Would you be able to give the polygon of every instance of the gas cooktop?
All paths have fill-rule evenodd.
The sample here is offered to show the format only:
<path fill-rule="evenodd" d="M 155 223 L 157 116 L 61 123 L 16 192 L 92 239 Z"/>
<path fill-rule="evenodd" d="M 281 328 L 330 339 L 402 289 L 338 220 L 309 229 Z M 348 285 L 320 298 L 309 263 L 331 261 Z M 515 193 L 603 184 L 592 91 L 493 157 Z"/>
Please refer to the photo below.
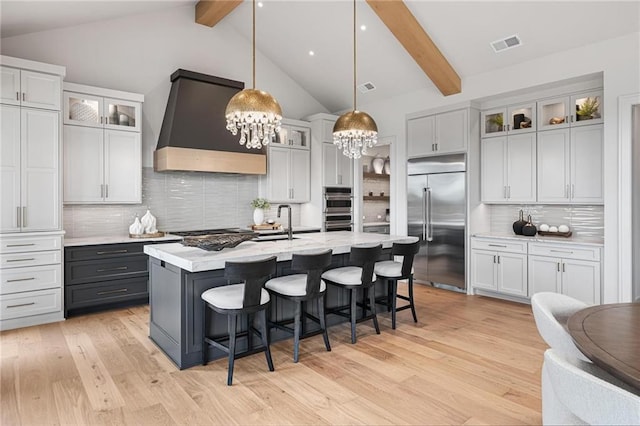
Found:
<path fill-rule="evenodd" d="M 211 235 L 228 234 L 243 234 L 248 233 L 253 234 L 253 231 L 240 229 L 241 228 L 221 228 L 217 229 L 200 230 L 184 231 L 172 231 L 168 233 L 170 234 L 184 237 L 195 236 Z"/>

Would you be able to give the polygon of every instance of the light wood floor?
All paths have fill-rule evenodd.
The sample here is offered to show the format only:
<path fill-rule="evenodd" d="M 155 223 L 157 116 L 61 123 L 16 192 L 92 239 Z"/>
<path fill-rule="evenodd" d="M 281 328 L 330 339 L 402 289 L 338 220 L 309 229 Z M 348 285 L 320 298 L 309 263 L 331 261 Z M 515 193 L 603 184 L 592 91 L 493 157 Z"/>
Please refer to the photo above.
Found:
<path fill-rule="evenodd" d="M 545 346 L 537 332 L 529 306 L 484 297 L 468 296 L 418 285 L 416 290 L 419 324 L 413 324 L 409 310 L 400 312 L 397 330 L 391 330 L 390 317 L 386 312 L 380 315 L 381 335 L 376 335 L 369 323 L 357 324 L 358 342 L 353 346 L 349 341 L 349 327 L 345 324 L 329 329 L 333 352 L 326 352 L 320 335 L 301 341 L 300 363 L 292 363 L 292 339 L 271 345 L 276 372 L 268 372 L 263 353 L 236 360 L 233 387 L 226 387 L 226 359 L 180 372 L 148 338 L 148 307 L 144 306 L 73 318 L 64 322 L 9 331 L 0 333 L 1 367 L 1 425 L 77 424 L 422 424 L 541 424 L 540 373 Z"/>

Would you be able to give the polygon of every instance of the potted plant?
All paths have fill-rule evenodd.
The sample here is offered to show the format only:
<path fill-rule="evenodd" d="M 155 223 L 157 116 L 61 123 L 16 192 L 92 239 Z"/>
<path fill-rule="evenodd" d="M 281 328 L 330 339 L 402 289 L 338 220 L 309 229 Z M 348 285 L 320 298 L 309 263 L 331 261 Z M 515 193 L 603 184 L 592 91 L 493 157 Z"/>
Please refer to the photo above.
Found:
<path fill-rule="evenodd" d="M 264 198 L 257 198 L 251 201 L 251 205 L 254 209 L 253 215 L 254 225 L 260 225 L 264 223 L 264 210 L 270 208 L 270 204 L 268 200 Z"/>
<path fill-rule="evenodd" d="M 503 115 L 500 113 L 499 113 L 488 116 L 487 122 L 488 121 L 491 125 L 493 125 L 490 129 L 491 132 L 499 131 L 503 131 L 504 128 L 504 124 Z"/>
<path fill-rule="evenodd" d="M 599 102 L 597 97 L 592 98 L 588 96 L 585 101 L 580 105 L 578 107 L 576 112 L 578 120 L 587 120 L 592 119 L 597 117 L 599 106 Z"/>

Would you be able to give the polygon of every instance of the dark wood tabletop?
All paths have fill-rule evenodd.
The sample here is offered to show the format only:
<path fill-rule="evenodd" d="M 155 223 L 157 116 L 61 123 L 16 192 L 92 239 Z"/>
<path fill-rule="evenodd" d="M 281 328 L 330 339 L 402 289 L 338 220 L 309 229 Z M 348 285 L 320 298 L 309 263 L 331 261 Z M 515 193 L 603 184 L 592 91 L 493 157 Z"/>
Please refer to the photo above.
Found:
<path fill-rule="evenodd" d="M 621 380 L 640 390 L 640 303 L 624 303 L 622 304 L 609 304 L 593 306 L 579 311 L 572 315 L 568 321 L 569 333 L 580 350 L 597 365 Z"/>

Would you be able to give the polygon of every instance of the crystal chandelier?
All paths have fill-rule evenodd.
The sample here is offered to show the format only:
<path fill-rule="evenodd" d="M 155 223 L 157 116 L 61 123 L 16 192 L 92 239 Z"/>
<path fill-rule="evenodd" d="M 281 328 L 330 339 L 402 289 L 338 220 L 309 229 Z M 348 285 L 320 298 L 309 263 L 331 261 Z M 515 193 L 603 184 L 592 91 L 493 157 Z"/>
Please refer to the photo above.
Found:
<path fill-rule="evenodd" d="M 353 96 L 354 110 L 346 113 L 339 117 L 334 126 L 333 131 L 333 143 L 341 149 L 344 155 L 352 159 L 358 159 L 363 154 L 367 154 L 367 148 L 373 147 L 377 142 L 377 126 L 373 118 L 365 112 L 358 111 L 356 107 L 356 1 L 353 1 L 353 49 L 354 53 L 353 76 Z"/>
<path fill-rule="evenodd" d="M 237 135 L 240 130 L 241 137 L 239 143 L 250 149 L 260 149 L 271 141 L 280 130 L 282 115 L 281 107 L 275 98 L 268 93 L 255 88 L 255 32 L 256 28 L 255 21 L 255 0 L 253 0 L 253 29 L 252 52 L 253 84 L 252 89 L 244 89 L 232 97 L 225 110 L 226 127 L 233 135 Z"/>

